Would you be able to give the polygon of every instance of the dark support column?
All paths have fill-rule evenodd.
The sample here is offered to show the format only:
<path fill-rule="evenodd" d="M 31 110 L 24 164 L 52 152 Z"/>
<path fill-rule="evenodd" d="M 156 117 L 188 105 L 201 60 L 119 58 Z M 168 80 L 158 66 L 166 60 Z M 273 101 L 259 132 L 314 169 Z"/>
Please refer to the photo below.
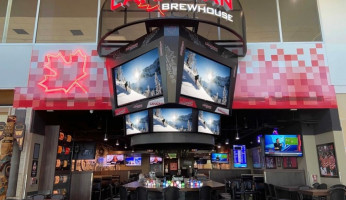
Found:
<path fill-rule="evenodd" d="M 8 188 L 6 196 L 9 197 L 15 197 L 16 195 L 17 183 L 19 167 L 20 159 L 21 152 L 19 151 L 19 147 L 16 141 L 14 139 L 13 145 L 13 149 L 11 161 L 11 165 L 9 177 L 8 182 Z M 25 123 L 26 114 L 26 110 L 22 110 L 16 109 L 15 112 L 15 114 L 17 118 L 17 123 Z"/>
<path fill-rule="evenodd" d="M 14 142 L 13 145 L 13 149 L 11 161 L 11 166 L 9 178 L 7 194 L 5 195 L 8 197 L 14 197 L 16 196 L 16 192 L 18 175 L 19 168 L 20 154 L 19 148 L 17 142 Z"/>

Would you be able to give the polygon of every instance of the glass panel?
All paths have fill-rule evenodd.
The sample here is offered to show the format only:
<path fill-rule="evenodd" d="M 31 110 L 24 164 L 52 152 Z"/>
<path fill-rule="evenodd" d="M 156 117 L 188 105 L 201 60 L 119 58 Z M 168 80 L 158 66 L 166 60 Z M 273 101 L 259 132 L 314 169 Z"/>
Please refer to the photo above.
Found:
<path fill-rule="evenodd" d="M 279 42 L 280 40 L 278 21 L 277 11 L 276 0 L 260 0 L 262 1 L 254 0 L 240 0 L 243 8 L 246 21 L 246 25 L 247 31 L 246 30 L 247 38 L 247 42 Z M 290 1 L 286 0 L 284 1 Z"/>
<path fill-rule="evenodd" d="M 7 0 L 0 0 L 0 43 L 2 40 L 3 32 L 5 19 L 6 15 L 7 4 Z"/>
<path fill-rule="evenodd" d="M 96 42 L 96 37 L 97 15 L 98 1 L 96 0 L 46 0 L 42 1 L 41 0 L 39 19 L 37 34 L 37 42 L 46 43 L 53 43 L 66 42 L 70 43 L 89 42 Z"/>
<path fill-rule="evenodd" d="M 279 0 L 280 7 L 281 21 L 283 37 L 283 41 L 287 42 L 302 41 L 322 41 L 321 31 L 318 12 L 317 4 L 316 0 Z"/>
<path fill-rule="evenodd" d="M 12 3 L 11 13 L 10 18 L 6 42 L 11 43 L 31 43 L 33 40 L 33 35 L 34 31 L 36 14 L 37 4 L 37 0 L 13 0 Z"/>

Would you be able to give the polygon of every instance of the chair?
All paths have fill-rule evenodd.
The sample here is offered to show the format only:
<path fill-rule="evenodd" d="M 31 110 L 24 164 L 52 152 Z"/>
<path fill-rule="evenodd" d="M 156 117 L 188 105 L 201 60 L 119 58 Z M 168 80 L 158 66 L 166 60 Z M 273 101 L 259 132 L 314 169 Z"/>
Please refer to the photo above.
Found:
<path fill-rule="evenodd" d="M 212 198 L 212 188 L 209 186 L 202 186 L 199 190 L 199 200 L 211 200 Z"/>
<path fill-rule="evenodd" d="M 297 199 L 300 200 L 311 200 L 312 198 L 312 197 L 301 194 L 303 193 L 297 192 Z M 309 190 L 314 189 L 310 186 L 306 185 L 302 185 L 298 187 L 298 190 Z"/>
<path fill-rule="evenodd" d="M 269 189 L 271 197 L 272 197 L 271 200 L 289 200 L 291 199 L 283 198 L 278 197 L 275 187 L 273 184 L 269 184 Z"/>
<path fill-rule="evenodd" d="M 51 198 L 53 200 L 53 199 L 56 200 L 64 200 L 64 196 L 62 195 L 52 195 Z"/>
<path fill-rule="evenodd" d="M 123 186 L 120 186 L 119 189 L 120 200 L 128 200 L 128 193 L 127 189 Z"/>
<path fill-rule="evenodd" d="M 266 183 L 264 183 L 265 198 L 267 200 L 271 200 L 272 198 L 271 194 L 270 193 L 269 185 Z"/>
<path fill-rule="evenodd" d="M 95 200 L 101 200 L 101 182 L 95 182 L 97 183 L 93 183 L 92 188 L 92 199 Z"/>
<path fill-rule="evenodd" d="M 243 191 L 242 185 L 240 180 L 234 180 L 231 182 L 232 198 L 232 199 L 236 200 L 237 199 L 242 199 Z"/>
<path fill-rule="evenodd" d="M 337 184 L 335 185 L 334 185 L 330 187 L 331 189 L 334 188 L 345 188 L 346 190 L 346 186 L 342 184 Z"/>
<path fill-rule="evenodd" d="M 317 189 L 320 184 L 320 183 L 317 182 L 315 183 L 311 186 L 315 189 Z"/>
<path fill-rule="evenodd" d="M 179 198 L 179 188 L 175 187 L 168 187 L 164 189 L 163 192 L 164 200 L 178 200 Z"/>
<path fill-rule="evenodd" d="M 32 200 L 44 200 L 45 199 L 45 195 L 39 194 L 34 195 L 32 196 Z"/>
<path fill-rule="evenodd" d="M 330 200 L 345 200 L 346 198 L 345 198 L 346 196 L 345 195 L 346 189 L 341 187 L 335 187 L 337 188 L 332 188 L 328 191 L 330 196 Z"/>
<path fill-rule="evenodd" d="M 319 185 L 318 185 L 317 189 L 327 189 L 327 184 L 323 183 Z"/>
<path fill-rule="evenodd" d="M 144 187 L 137 187 L 136 190 L 136 199 L 139 200 L 148 200 L 148 192 L 146 188 Z"/>

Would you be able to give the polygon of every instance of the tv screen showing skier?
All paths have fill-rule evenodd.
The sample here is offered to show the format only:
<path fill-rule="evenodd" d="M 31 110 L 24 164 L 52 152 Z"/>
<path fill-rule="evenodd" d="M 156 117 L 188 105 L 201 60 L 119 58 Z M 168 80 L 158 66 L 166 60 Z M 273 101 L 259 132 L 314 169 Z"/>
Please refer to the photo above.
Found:
<path fill-rule="evenodd" d="M 192 129 L 193 125 L 192 123 L 193 119 L 192 114 L 192 108 L 155 108 L 157 109 L 153 109 L 153 131 L 156 132 L 191 132 L 193 128 Z"/>
<path fill-rule="evenodd" d="M 144 110 L 144 111 L 134 113 L 126 115 L 125 119 L 126 127 L 126 135 L 129 135 L 141 133 L 145 133 L 149 131 L 148 126 L 149 128 L 149 121 L 148 114 L 148 110 Z"/>
<path fill-rule="evenodd" d="M 208 112 L 204 111 L 199 111 L 198 118 L 198 132 L 210 134 L 219 135 L 220 131 L 220 115 L 218 114 Z"/>
<path fill-rule="evenodd" d="M 114 78 L 116 86 L 115 90 L 116 90 L 117 105 L 120 106 L 140 100 L 153 97 L 163 95 L 162 87 L 162 83 L 160 67 L 159 56 L 158 49 L 156 48 L 126 63 L 119 66 L 114 69 Z"/>
<path fill-rule="evenodd" d="M 230 77 L 231 73 L 231 68 L 216 62 L 205 57 L 186 48 L 184 59 L 183 78 L 182 76 L 181 94 L 206 101 L 213 102 L 224 106 L 228 106 L 227 105 L 229 98 Z"/>

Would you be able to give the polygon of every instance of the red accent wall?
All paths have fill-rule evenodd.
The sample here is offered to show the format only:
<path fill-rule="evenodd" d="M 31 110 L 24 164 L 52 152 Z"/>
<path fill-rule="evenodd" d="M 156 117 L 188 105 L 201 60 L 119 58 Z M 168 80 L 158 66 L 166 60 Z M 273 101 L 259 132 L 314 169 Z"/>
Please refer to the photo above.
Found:
<path fill-rule="evenodd" d="M 330 82 L 329 69 L 325 59 L 325 51 L 321 43 L 282 43 L 278 44 L 249 44 L 247 55 L 243 58 L 239 58 L 239 64 L 233 109 L 283 109 L 306 108 L 337 108 L 337 103 L 334 88 Z M 106 69 L 106 60 L 98 56 L 95 46 L 84 46 L 78 49 L 72 45 L 60 47 L 46 45 L 34 46 L 32 53 L 28 86 L 24 88 L 16 88 L 14 103 L 14 107 L 31 107 L 37 110 L 56 110 L 111 109 L 109 90 Z M 74 84 L 68 91 L 48 90 L 42 86 L 42 80 L 48 75 L 55 75 L 54 72 L 59 74 L 49 81 L 49 88 L 58 88 L 71 86 L 77 78 L 79 84 Z M 81 75 L 81 69 L 85 65 L 85 74 L 82 79 L 78 79 Z M 77 50 L 81 50 L 86 59 L 75 53 Z M 48 55 L 52 55 L 54 59 L 48 59 Z"/>

